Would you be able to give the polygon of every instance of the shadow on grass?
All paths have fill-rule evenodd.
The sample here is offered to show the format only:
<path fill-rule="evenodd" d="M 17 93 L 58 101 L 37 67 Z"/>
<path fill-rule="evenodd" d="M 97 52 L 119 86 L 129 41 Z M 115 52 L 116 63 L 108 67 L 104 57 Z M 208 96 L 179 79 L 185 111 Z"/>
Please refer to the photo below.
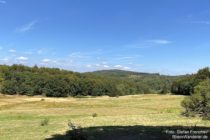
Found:
<path fill-rule="evenodd" d="M 62 135 L 58 134 L 44 140 L 166 140 L 175 139 L 175 137 L 174 136 L 179 136 L 179 138 L 177 137 L 177 140 L 183 139 L 190 140 L 188 139 L 206 140 L 210 139 L 210 127 L 200 127 L 174 126 L 103 126 L 99 127 L 93 127 L 77 129 L 76 132 L 72 130 L 67 131 L 66 134 Z M 186 137 L 184 138 L 184 136 L 189 136 L 188 138 Z M 179 134 L 182 133 L 184 134 Z"/>

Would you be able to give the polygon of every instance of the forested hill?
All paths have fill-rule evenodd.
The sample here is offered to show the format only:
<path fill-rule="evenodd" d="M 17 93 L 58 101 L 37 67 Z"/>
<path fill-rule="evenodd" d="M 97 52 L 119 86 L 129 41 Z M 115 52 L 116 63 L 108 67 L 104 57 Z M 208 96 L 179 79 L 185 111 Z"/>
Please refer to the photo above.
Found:
<path fill-rule="evenodd" d="M 129 71 L 114 69 L 110 70 L 102 70 L 91 72 L 94 74 L 96 74 L 102 76 L 106 76 L 120 78 L 125 78 L 134 77 L 149 76 L 160 76 L 160 74 L 158 73 L 149 73 L 137 72 Z"/>
<path fill-rule="evenodd" d="M 172 83 L 178 79 L 182 78 L 180 77 L 185 77 L 185 75 L 181 76 L 177 76 L 161 75 L 158 73 L 151 73 L 139 72 L 127 71 L 121 70 L 114 69 L 110 70 L 104 70 L 96 71 L 92 72 L 92 74 L 100 76 L 107 78 L 107 77 L 110 78 L 119 79 L 131 82 L 136 84 L 140 87 L 141 87 L 143 93 L 168 93 L 171 91 L 171 87 Z"/>

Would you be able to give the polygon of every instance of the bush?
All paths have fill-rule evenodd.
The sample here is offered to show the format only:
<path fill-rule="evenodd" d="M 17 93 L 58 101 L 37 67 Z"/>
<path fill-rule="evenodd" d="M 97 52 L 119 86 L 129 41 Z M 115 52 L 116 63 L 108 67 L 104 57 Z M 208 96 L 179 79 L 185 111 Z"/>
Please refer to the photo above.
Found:
<path fill-rule="evenodd" d="M 209 118 L 210 116 L 210 80 L 208 79 L 207 79 L 196 86 L 194 90 L 195 90 L 195 94 L 194 92 L 190 97 L 188 97 L 182 102 L 182 106 L 186 109 L 185 110 L 184 114 L 188 116 L 193 116 L 197 115 L 205 118 Z"/>
<path fill-rule="evenodd" d="M 92 116 L 93 117 L 97 117 L 99 115 L 97 113 L 93 113 Z"/>
<path fill-rule="evenodd" d="M 49 120 L 50 119 L 46 118 L 42 120 L 40 124 L 41 126 L 45 126 L 49 124 Z"/>

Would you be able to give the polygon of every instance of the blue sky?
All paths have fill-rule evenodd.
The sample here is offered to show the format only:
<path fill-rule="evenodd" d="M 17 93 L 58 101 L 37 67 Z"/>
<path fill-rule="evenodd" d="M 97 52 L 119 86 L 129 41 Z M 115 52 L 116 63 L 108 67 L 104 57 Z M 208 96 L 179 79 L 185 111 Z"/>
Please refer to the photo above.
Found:
<path fill-rule="evenodd" d="M 36 64 L 39 66 L 56 67 L 81 72 L 105 69 L 119 69 L 144 72 L 158 72 L 162 74 L 169 74 L 173 75 L 189 73 L 194 73 L 200 68 L 210 66 L 210 0 L 119 0 L 0 0 L 0 64 L 6 64 L 10 65 L 16 63 L 32 66 Z"/>

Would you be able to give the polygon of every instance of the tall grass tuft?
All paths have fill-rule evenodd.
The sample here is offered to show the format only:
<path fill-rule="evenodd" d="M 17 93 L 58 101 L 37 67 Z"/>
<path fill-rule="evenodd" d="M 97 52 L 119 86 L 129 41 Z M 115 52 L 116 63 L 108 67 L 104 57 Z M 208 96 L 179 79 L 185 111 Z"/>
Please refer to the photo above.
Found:
<path fill-rule="evenodd" d="M 49 124 L 49 120 L 50 119 L 46 118 L 42 120 L 40 124 L 41 126 L 45 126 Z"/>

